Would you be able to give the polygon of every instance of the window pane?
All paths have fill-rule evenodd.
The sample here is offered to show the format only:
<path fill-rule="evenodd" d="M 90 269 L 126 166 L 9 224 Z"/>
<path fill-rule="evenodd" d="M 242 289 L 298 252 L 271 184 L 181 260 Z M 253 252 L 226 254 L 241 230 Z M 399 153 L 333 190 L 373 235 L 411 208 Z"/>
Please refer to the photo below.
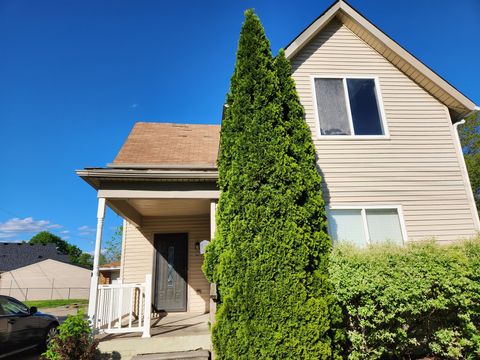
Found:
<path fill-rule="evenodd" d="M 342 79 L 315 79 L 315 87 L 318 116 L 320 124 L 321 135 L 351 135 L 350 129 L 346 106 L 344 89 Z"/>
<path fill-rule="evenodd" d="M 168 258 L 167 263 L 167 287 L 169 288 L 173 287 L 174 277 L 174 247 L 169 245 L 167 257 Z"/>
<path fill-rule="evenodd" d="M 328 213 L 328 222 L 330 235 L 334 241 L 347 241 L 361 247 L 366 245 L 366 240 L 362 216 L 360 208 L 353 210 L 330 210 Z"/>
<path fill-rule="evenodd" d="M 403 243 L 403 239 L 399 217 L 396 209 L 367 209 L 366 212 L 367 221 L 370 238 L 371 243 L 390 242 L 401 244 Z"/>
<path fill-rule="evenodd" d="M 375 87 L 375 81 L 372 79 L 347 79 L 347 85 L 348 89 L 350 106 L 351 110 L 354 130 L 355 135 L 383 135 L 384 133 L 382 128 L 381 119 L 377 103 Z"/>
<path fill-rule="evenodd" d="M 16 315 L 27 314 L 29 310 L 25 305 L 9 300 L 5 299 L 1 299 L 0 302 L 0 306 L 2 307 L 4 315 Z"/>

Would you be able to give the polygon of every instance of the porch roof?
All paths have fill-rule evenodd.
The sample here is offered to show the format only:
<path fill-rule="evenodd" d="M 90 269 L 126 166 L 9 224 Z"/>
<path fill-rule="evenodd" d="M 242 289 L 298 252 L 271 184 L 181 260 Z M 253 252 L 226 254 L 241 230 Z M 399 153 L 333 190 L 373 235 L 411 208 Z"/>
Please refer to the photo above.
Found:
<path fill-rule="evenodd" d="M 91 167 L 75 171 L 77 175 L 97 190 L 102 189 L 102 184 L 114 182 L 180 182 L 216 182 L 218 175 L 216 164 L 219 146 L 220 125 L 153 123 L 140 122 L 135 124 L 128 137 L 113 162 L 105 167 Z"/>
<path fill-rule="evenodd" d="M 110 167 L 119 168 L 133 168 L 140 167 L 149 168 L 153 166 L 174 167 L 215 168 L 218 154 L 220 133 L 220 125 L 155 123 L 137 122 L 125 142 Z"/>

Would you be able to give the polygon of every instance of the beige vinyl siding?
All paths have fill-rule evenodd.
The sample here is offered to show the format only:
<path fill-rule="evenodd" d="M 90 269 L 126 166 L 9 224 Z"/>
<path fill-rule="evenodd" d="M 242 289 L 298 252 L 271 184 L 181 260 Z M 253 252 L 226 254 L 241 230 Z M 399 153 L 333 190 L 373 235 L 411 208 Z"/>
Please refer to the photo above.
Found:
<path fill-rule="evenodd" d="M 150 273 L 154 276 L 155 272 L 154 267 L 155 257 L 155 253 L 153 244 L 154 234 L 161 233 L 188 233 L 188 274 L 187 311 L 204 313 L 209 311 L 209 284 L 202 272 L 201 268 L 203 261 L 203 257 L 195 247 L 195 243 L 203 240 L 210 239 L 210 219 L 208 215 L 205 216 L 178 217 L 145 217 L 141 228 L 137 228 L 128 222 L 126 224 L 126 232 L 122 257 L 122 272 L 121 276 L 124 283 L 143 282 L 146 274 Z"/>
<path fill-rule="evenodd" d="M 334 20 L 292 59 L 293 73 L 300 99 L 305 109 L 307 122 L 310 127 L 318 155 L 318 163 L 324 178 L 325 195 L 327 203 L 334 205 L 360 205 L 389 204 L 402 206 L 407 233 L 410 240 L 418 240 L 430 237 L 446 242 L 474 235 L 475 225 L 455 145 L 450 118 L 446 107 L 421 88 L 362 40 L 338 20 Z M 312 82 L 313 75 L 326 75 L 378 77 L 390 139 L 330 139 L 326 136 L 319 138 Z"/>

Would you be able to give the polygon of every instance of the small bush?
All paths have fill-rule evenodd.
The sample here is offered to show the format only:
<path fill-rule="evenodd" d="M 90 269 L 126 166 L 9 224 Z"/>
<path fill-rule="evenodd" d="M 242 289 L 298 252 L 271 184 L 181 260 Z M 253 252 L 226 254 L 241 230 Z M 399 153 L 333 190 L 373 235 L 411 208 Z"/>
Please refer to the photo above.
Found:
<path fill-rule="evenodd" d="M 88 321 L 84 319 L 84 313 L 79 311 L 77 314 L 73 316 L 69 315 L 63 324 L 58 327 L 58 334 L 51 342 L 46 352 L 42 354 L 42 359 L 53 360 L 94 360 L 98 352 L 97 351 L 98 341 L 94 340 L 92 330 Z"/>
<path fill-rule="evenodd" d="M 437 245 L 433 243 L 419 243 L 401 247 L 393 245 L 376 246 L 365 249 L 358 249 L 347 244 L 335 246 L 331 258 L 330 276 L 335 288 L 336 300 L 342 309 L 347 339 L 342 345 L 346 359 L 383 359 L 387 358 L 408 359 L 416 359 L 428 356 L 444 359 L 480 359 L 480 239 L 464 243 L 446 246 Z"/>

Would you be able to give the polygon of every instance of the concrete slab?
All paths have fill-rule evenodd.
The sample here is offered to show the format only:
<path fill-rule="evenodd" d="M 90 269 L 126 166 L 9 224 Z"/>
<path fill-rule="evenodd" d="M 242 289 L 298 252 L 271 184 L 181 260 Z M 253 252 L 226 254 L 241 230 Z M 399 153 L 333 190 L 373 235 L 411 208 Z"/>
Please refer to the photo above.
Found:
<path fill-rule="evenodd" d="M 210 352 L 206 350 L 196 350 L 194 351 L 188 351 L 164 353 L 148 354 L 144 354 L 136 356 L 131 360 L 210 360 Z"/>
<path fill-rule="evenodd" d="M 118 334 L 102 335 L 97 337 L 100 341 L 99 348 L 102 353 L 110 353 L 117 352 L 122 360 L 129 360 L 138 355 L 143 354 L 174 352 L 189 351 L 201 349 L 211 351 L 212 348 L 210 331 L 208 323 L 210 314 L 174 313 L 158 318 L 152 319 L 151 338 L 142 338 L 140 333 Z"/>

